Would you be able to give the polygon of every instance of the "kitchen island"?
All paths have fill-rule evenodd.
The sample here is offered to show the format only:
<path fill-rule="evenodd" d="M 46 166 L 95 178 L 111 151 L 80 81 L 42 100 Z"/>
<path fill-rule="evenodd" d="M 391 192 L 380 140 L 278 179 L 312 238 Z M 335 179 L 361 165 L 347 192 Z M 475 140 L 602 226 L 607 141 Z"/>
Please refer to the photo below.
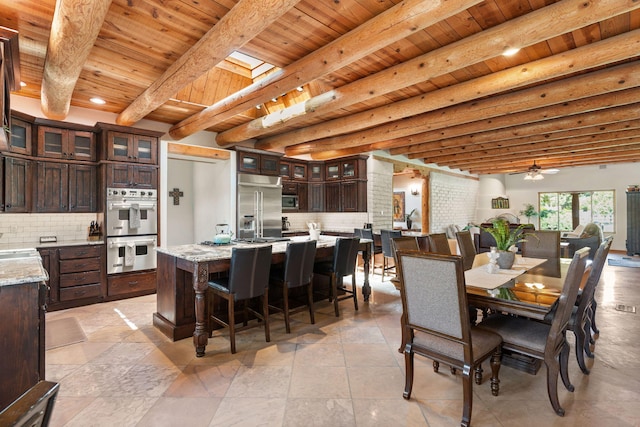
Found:
<path fill-rule="evenodd" d="M 228 271 L 233 247 L 252 247 L 266 245 L 262 243 L 231 242 L 233 244 L 212 246 L 200 244 L 193 244 L 170 247 L 157 247 L 157 311 L 153 317 L 153 325 L 174 341 L 192 336 L 197 357 L 204 356 L 209 335 L 206 318 L 206 295 L 210 275 Z M 370 290 L 368 275 L 372 241 L 367 239 L 361 239 L 360 248 L 364 261 L 364 270 L 365 278 L 362 290 L 364 301 L 368 301 Z M 317 243 L 316 260 L 332 259 L 336 238 L 331 236 L 321 236 Z M 287 241 L 272 242 L 272 264 L 282 264 L 285 260 Z M 300 241 L 308 239 L 308 236 L 291 237 L 291 241 Z"/>

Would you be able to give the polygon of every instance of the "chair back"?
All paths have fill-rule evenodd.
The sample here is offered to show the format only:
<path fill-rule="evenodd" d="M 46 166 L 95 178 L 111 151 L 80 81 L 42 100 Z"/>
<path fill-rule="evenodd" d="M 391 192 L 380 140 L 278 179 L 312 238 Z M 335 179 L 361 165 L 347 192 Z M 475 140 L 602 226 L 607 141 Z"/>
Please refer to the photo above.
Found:
<path fill-rule="evenodd" d="M 337 238 L 334 249 L 333 269 L 337 277 L 341 277 L 355 274 L 356 261 L 359 248 L 360 237 L 355 237 L 353 238 Z"/>
<path fill-rule="evenodd" d="M 443 255 L 452 255 L 449 245 L 448 240 L 445 233 L 435 233 L 428 236 L 429 240 L 430 252 L 431 252 Z"/>
<path fill-rule="evenodd" d="M 373 234 L 373 230 L 368 228 L 363 228 L 361 229 L 354 229 L 354 237 L 356 237 L 373 240 L 374 239 Z"/>
<path fill-rule="evenodd" d="M 313 272 L 317 241 L 313 240 L 299 242 L 291 242 L 287 245 L 285 266 L 284 271 L 284 280 L 289 288 L 299 287 L 311 283 Z"/>
<path fill-rule="evenodd" d="M 577 310 L 578 319 L 581 318 L 592 303 L 596 287 L 600 279 L 601 274 L 612 243 L 613 237 L 609 237 L 600 244 L 597 250 L 591 266 L 591 270 L 585 286 L 583 288 L 579 304 Z"/>
<path fill-rule="evenodd" d="M 566 275 L 561 294 L 558 300 L 556 312 L 553 318 L 545 347 L 545 353 L 550 352 L 555 355 L 558 348 L 564 341 L 564 332 L 568 325 L 573 308 L 575 304 L 586 266 L 589 250 L 588 248 L 583 248 L 575 253 L 572 260 Z"/>
<path fill-rule="evenodd" d="M 420 250 L 417 240 L 414 236 L 402 236 L 400 237 L 396 237 L 391 239 L 394 256 L 398 250 Z"/>
<path fill-rule="evenodd" d="M 247 248 L 233 248 L 231 257 L 229 273 L 229 292 L 234 294 L 234 301 L 247 299 L 262 295 L 269 284 L 269 278 L 272 256 L 272 245 Z"/>
<path fill-rule="evenodd" d="M 474 260 L 476 253 L 475 246 L 469 230 L 462 231 L 456 232 L 456 238 L 460 251 L 463 261 L 463 266 L 465 271 L 466 271 L 472 268 Z"/>
<path fill-rule="evenodd" d="M 430 252 L 429 239 L 427 235 L 423 235 L 421 236 L 417 236 L 416 239 L 417 242 L 420 250 L 424 252 Z"/>
<path fill-rule="evenodd" d="M 472 359 L 470 344 L 470 323 L 464 279 L 464 272 L 461 258 L 457 256 L 450 256 L 414 251 L 407 251 L 399 250 L 397 254 L 399 279 L 401 284 L 400 288 L 404 314 L 407 320 L 405 327 L 409 330 L 413 329 L 462 344 L 464 349 L 464 361 L 470 364 Z"/>
<path fill-rule="evenodd" d="M 560 231 L 554 230 L 535 230 L 526 232 L 530 236 L 526 236 L 521 246 L 522 256 L 536 258 L 560 258 L 560 248 L 561 236 Z"/>
<path fill-rule="evenodd" d="M 401 231 L 395 230 L 381 229 L 380 232 L 381 236 L 381 240 L 382 252 L 385 257 L 394 257 L 393 249 L 391 245 L 391 239 L 393 238 L 402 237 Z"/>

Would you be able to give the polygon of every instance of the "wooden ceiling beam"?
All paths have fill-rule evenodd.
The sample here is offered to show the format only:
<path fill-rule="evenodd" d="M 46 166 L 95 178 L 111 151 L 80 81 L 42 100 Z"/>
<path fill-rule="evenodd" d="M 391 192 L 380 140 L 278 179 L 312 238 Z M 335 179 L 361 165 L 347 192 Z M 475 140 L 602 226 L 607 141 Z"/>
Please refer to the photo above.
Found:
<path fill-rule="evenodd" d="M 332 91 L 331 97 L 316 108 L 281 124 L 288 126 L 303 119 L 307 121 L 310 115 L 317 116 L 396 91 L 501 55 L 507 46 L 524 47 L 523 43 L 529 46 L 601 20 L 640 7 L 628 1 L 613 1 L 607 4 L 597 2 L 589 3 L 573 0 L 563 0 L 514 19 L 385 70 L 345 85 Z M 425 103 L 428 108 L 430 99 L 428 94 L 362 112 L 261 139 L 255 146 L 263 149 L 279 148 L 356 131 L 418 114 L 425 111 Z M 448 99 L 446 105 L 456 104 L 469 99 L 474 99 L 504 90 L 505 83 L 496 81 L 493 92 L 464 94 L 473 98 L 462 99 L 457 91 Z M 564 16 L 561 21 L 556 16 Z M 528 34 L 525 39 L 521 34 Z"/>
<path fill-rule="evenodd" d="M 57 120 L 63 120 L 68 114 L 74 89 L 84 65 L 95 43 L 107 13 L 111 4 L 112 0 L 57 0 L 50 33 L 44 65 L 41 89 L 41 108 L 46 117 Z"/>
<path fill-rule="evenodd" d="M 348 65 L 392 43 L 410 36 L 423 29 L 472 6 L 483 0 L 460 0 L 444 1 L 404 0 L 344 35 L 279 71 L 214 104 L 173 126 L 169 132 L 172 137 L 179 139 L 206 128 L 265 102 L 271 99 Z M 261 118 L 235 128 L 234 132 L 228 131 L 218 135 L 217 144 L 223 146 L 249 139 L 263 131 L 267 127 L 266 123 L 273 120 Z M 314 102 L 307 102 L 306 108 L 315 109 Z M 282 116 L 282 112 L 269 114 L 270 118 Z"/>
<path fill-rule="evenodd" d="M 184 87 L 223 61 L 234 51 L 239 49 L 257 35 L 284 15 L 290 9 L 297 4 L 299 0 L 241 0 L 216 23 L 204 36 L 176 61 L 123 111 L 116 117 L 116 122 L 121 125 L 132 125 L 173 97 Z"/>

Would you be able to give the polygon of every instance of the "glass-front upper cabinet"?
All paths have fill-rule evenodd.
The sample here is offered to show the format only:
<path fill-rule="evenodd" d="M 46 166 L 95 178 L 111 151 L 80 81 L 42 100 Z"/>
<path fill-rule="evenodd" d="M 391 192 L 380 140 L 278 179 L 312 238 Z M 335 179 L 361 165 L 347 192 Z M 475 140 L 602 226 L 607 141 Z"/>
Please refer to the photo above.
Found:
<path fill-rule="evenodd" d="M 326 170 L 325 176 L 326 180 L 331 180 L 340 179 L 340 163 L 336 162 L 331 162 L 333 163 L 327 163 L 326 166 L 325 170 Z"/>
<path fill-rule="evenodd" d="M 11 117 L 11 129 L 10 146 L 9 148 L 11 152 L 28 155 L 32 155 L 32 127 L 31 123 Z"/>
<path fill-rule="evenodd" d="M 293 173 L 292 178 L 296 180 L 301 180 L 306 181 L 307 179 L 307 165 L 305 164 L 304 164 L 297 163 L 293 164 Z"/>
<path fill-rule="evenodd" d="M 96 147 L 94 134 L 93 132 L 44 126 L 38 126 L 38 156 L 45 157 L 71 160 L 96 161 Z"/>

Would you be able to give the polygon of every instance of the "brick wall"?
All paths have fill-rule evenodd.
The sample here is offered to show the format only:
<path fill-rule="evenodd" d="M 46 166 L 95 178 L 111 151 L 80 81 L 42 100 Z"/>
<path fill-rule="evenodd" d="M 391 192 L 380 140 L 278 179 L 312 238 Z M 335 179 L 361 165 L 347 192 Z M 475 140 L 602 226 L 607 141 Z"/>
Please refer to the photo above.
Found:
<path fill-rule="evenodd" d="M 453 224 L 457 225 L 461 228 L 474 221 L 476 212 L 479 184 L 478 180 L 453 176 L 436 172 L 432 172 L 430 176 L 430 233 L 445 232 L 447 226 Z"/>
<path fill-rule="evenodd" d="M 393 164 L 389 162 L 369 158 L 368 163 L 368 200 L 369 222 L 373 224 L 373 230 L 378 231 L 381 229 L 389 229 L 393 228 L 392 213 L 393 175 Z"/>

